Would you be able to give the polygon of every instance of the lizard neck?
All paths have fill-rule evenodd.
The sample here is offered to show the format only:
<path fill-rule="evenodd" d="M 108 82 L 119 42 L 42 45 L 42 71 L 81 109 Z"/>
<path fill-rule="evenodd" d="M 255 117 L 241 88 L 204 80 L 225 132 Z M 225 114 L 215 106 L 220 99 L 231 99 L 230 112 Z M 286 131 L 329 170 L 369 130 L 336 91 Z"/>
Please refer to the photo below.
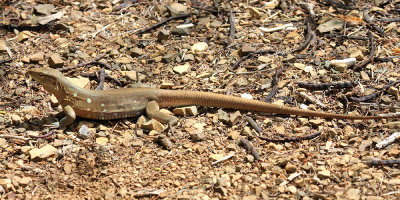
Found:
<path fill-rule="evenodd" d="M 65 77 L 63 76 L 61 77 L 57 77 L 54 83 L 55 84 L 44 84 L 45 89 L 54 95 L 60 102 L 61 104 L 64 100 L 68 99 L 68 96 L 76 96 L 83 93 L 88 92 L 89 90 L 82 88 L 81 88 L 74 84 Z"/>

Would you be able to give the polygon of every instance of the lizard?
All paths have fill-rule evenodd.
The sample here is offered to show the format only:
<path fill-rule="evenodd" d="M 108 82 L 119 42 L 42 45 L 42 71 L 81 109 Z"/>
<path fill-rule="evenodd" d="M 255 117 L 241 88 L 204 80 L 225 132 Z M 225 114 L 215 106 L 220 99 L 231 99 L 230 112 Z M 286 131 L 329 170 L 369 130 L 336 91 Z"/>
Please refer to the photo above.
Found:
<path fill-rule="evenodd" d="M 342 119 L 359 120 L 376 119 L 399 118 L 400 115 L 390 115 L 382 116 L 378 115 L 368 116 L 341 114 L 308 110 L 258 101 L 244 98 L 209 92 L 194 91 L 186 90 L 172 90 L 152 88 L 125 88 L 106 90 L 92 90 L 81 88 L 71 82 L 58 70 L 46 67 L 29 69 L 28 73 L 33 79 L 44 87 L 44 89 L 53 94 L 58 100 L 66 116 L 59 121 L 58 128 L 63 128 L 73 123 L 77 116 L 84 118 L 99 120 L 108 120 L 140 116 L 146 112 L 147 116 L 172 126 L 177 124 L 178 118 L 172 115 L 160 111 L 159 107 L 172 107 L 194 105 L 198 106 L 213 107 L 242 110 L 276 114 L 282 114 L 325 118 L 330 119 Z"/>

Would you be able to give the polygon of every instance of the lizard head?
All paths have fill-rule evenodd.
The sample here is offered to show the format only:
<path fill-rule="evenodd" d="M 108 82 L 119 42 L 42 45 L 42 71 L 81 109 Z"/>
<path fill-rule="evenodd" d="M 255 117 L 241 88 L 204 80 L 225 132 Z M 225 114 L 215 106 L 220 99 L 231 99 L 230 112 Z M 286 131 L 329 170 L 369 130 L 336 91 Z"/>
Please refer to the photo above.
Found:
<path fill-rule="evenodd" d="M 65 78 L 61 72 L 55 69 L 54 69 L 46 67 L 42 68 L 38 68 L 30 69 L 28 72 L 29 76 L 33 78 L 34 80 L 40 84 L 48 91 L 54 94 L 58 91 L 60 86 L 60 82 L 59 81 L 64 79 Z"/>

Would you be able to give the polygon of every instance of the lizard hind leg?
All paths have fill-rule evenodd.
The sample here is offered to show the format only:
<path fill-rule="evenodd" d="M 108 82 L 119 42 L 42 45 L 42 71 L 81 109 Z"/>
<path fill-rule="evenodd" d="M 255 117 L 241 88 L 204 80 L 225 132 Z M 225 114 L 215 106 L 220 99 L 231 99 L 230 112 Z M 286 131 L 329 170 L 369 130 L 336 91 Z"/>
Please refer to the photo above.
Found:
<path fill-rule="evenodd" d="M 59 127 L 57 128 L 64 128 L 68 126 L 73 123 L 76 118 L 76 116 L 75 112 L 72 107 L 68 105 L 68 106 L 63 107 L 64 112 L 66 115 L 65 117 L 61 119 L 59 123 Z"/>
<path fill-rule="evenodd" d="M 155 101 L 149 101 L 146 106 L 146 110 L 147 116 L 153 119 L 155 119 L 165 124 L 166 122 L 170 128 L 171 127 L 177 124 L 178 120 L 178 118 L 176 117 L 160 111 L 158 103 Z"/>

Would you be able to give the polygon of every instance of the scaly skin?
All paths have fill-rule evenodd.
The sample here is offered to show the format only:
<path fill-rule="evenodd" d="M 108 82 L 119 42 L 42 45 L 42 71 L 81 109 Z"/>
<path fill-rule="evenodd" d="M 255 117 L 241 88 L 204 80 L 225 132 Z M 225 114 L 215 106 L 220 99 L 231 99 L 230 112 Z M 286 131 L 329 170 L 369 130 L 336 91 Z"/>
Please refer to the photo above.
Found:
<path fill-rule="evenodd" d="M 169 107 L 193 105 L 211 107 L 226 108 L 259 112 L 318 117 L 326 118 L 347 119 L 353 120 L 397 118 L 400 117 L 399 115 L 389 116 L 365 116 L 338 114 L 308 110 L 272 104 L 259 101 L 207 92 L 203 92 L 182 90 L 168 90 L 149 88 L 127 88 L 101 91 L 95 90 L 89 90 L 78 87 L 66 79 L 64 75 L 57 70 L 49 68 L 34 68 L 27 73 L 38 82 L 43 85 L 46 90 L 56 96 L 63 108 L 67 116 L 60 122 L 60 126 L 64 127 L 70 124 L 74 121 L 76 116 L 92 119 L 105 120 L 132 117 L 142 115 L 145 110 L 150 117 L 171 124 L 176 124 L 177 118 L 158 111 L 158 105 L 162 107 Z"/>

